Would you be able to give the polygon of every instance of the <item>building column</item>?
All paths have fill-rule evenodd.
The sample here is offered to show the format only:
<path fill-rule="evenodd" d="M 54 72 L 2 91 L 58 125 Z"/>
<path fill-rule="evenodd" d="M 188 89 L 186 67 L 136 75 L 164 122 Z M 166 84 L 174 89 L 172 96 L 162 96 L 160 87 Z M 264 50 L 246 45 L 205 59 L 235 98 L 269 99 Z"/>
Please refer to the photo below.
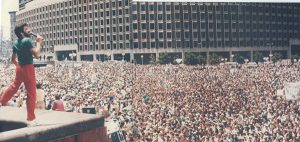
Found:
<path fill-rule="evenodd" d="M 93 54 L 93 61 L 97 61 L 97 55 L 95 54 Z"/>
<path fill-rule="evenodd" d="M 291 59 L 291 45 L 290 45 L 287 51 L 287 58 L 290 59 Z"/>
<path fill-rule="evenodd" d="M 79 54 L 77 54 L 76 59 L 77 61 L 81 61 L 81 55 Z"/>
<path fill-rule="evenodd" d="M 159 60 L 159 52 L 154 53 L 156 54 L 156 62 L 160 61 Z"/>
<path fill-rule="evenodd" d="M 111 54 L 111 59 L 113 62 L 114 58 L 114 54 Z"/>
<path fill-rule="evenodd" d="M 209 65 L 210 63 L 209 64 L 209 59 L 210 57 L 209 52 L 206 52 L 206 64 Z"/>
<path fill-rule="evenodd" d="M 131 52 L 130 55 L 130 61 L 131 63 L 134 59 L 134 53 Z"/>
<path fill-rule="evenodd" d="M 229 61 L 232 62 L 233 62 L 233 58 L 232 55 L 233 55 L 231 50 L 229 53 Z"/>
<path fill-rule="evenodd" d="M 250 61 L 253 62 L 253 51 L 250 51 Z"/>
<path fill-rule="evenodd" d="M 52 57 L 52 60 L 57 60 L 57 56 L 56 52 L 53 53 L 49 55 L 52 55 L 53 59 Z"/>

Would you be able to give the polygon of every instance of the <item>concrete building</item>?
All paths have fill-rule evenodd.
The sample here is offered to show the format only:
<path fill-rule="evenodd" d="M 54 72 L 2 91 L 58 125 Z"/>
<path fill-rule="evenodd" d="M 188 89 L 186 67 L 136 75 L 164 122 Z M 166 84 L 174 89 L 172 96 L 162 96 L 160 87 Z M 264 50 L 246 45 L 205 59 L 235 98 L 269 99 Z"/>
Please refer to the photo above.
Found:
<path fill-rule="evenodd" d="M 266 52 L 269 55 L 276 51 L 282 52 L 286 58 L 291 57 L 291 46 L 290 41 L 296 39 L 300 39 L 300 3 L 214 3 L 192 2 L 158 2 L 130 0 L 58 0 L 45 1 L 41 0 L 35 0 L 26 4 L 26 8 L 17 13 L 17 23 L 27 22 L 31 26 L 33 31 L 42 35 L 45 37 L 44 54 L 55 58 L 61 60 L 76 52 L 77 60 L 105 60 L 109 54 L 111 59 L 142 60 L 142 56 L 148 58 L 153 54 L 157 59 L 161 53 L 174 53 L 179 54 L 183 59 L 186 52 L 192 52 L 203 53 L 208 60 L 211 53 L 222 53 L 221 55 L 231 60 L 232 55 L 241 52 L 251 60 L 253 59 L 253 52 L 260 51 Z"/>
<path fill-rule="evenodd" d="M 19 10 L 21 10 L 25 9 L 27 3 L 32 1 L 34 0 L 19 0 Z"/>
<path fill-rule="evenodd" d="M 10 17 L 10 27 L 11 25 L 10 30 L 10 41 L 13 43 L 17 38 L 14 32 L 14 29 L 16 25 L 16 11 L 11 11 L 10 13 L 9 11 Z"/>

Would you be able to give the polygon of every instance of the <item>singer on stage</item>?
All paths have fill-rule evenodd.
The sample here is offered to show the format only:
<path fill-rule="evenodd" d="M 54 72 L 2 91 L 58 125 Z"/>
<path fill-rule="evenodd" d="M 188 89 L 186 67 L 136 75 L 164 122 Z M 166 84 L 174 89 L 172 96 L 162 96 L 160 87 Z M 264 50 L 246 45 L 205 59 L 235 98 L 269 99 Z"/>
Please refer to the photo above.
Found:
<path fill-rule="evenodd" d="M 36 87 L 35 70 L 33 64 L 33 56 L 38 59 L 40 56 L 41 44 L 43 40 L 42 36 L 36 35 L 36 48 L 34 45 L 32 40 L 29 35 L 31 35 L 29 26 L 26 24 L 22 24 L 20 25 L 15 27 L 14 31 L 16 35 L 18 38 L 14 43 L 12 49 L 13 47 L 13 53 L 11 58 L 11 62 L 16 66 L 16 74 L 15 79 L 11 85 L 9 87 L 2 95 L 0 99 L 0 106 L 2 105 L 6 105 L 8 101 L 12 98 L 19 88 L 23 82 L 27 91 L 27 98 L 26 102 L 27 110 L 27 120 L 28 126 L 36 126 L 37 124 L 35 114 L 34 112 L 36 100 Z M 4 115 L 6 114 L 2 114 L 0 115 Z"/>

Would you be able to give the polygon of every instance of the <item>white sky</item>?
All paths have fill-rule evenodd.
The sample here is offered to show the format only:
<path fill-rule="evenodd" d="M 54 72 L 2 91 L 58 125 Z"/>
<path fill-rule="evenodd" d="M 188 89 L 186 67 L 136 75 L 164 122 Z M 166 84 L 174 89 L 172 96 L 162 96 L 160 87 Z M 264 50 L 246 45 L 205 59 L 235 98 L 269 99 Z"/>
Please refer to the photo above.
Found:
<path fill-rule="evenodd" d="M 1 14 L 0 22 L 2 26 L 0 26 L 0 31 L 2 27 L 3 29 L 3 37 L 6 39 L 10 39 L 10 17 L 8 13 L 10 11 L 17 11 L 18 9 L 18 0 L 0 0 L 0 16 Z M 287 3 L 289 2 L 300 3 L 300 0 L 133 0 L 136 1 L 152 1 L 177 2 L 274 2 L 272 3 L 277 2 Z"/>
<path fill-rule="evenodd" d="M 10 39 L 10 17 L 8 12 L 11 11 L 17 11 L 18 9 L 18 0 L 0 0 L 1 1 L 0 4 L 0 16 L 1 14 L 0 22 L 1 24 L 0 29 L 3 28 L 2 31 L 3 29 L 3 38 L 6 39 Z"/>

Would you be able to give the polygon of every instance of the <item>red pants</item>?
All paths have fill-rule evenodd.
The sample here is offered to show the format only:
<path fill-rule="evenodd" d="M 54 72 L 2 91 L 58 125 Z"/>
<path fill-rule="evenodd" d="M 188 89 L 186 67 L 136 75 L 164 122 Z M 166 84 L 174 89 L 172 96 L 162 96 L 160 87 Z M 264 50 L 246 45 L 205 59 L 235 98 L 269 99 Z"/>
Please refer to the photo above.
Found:
<path fill-rule="evenodd" d="M 0 102 L 4 105 L 15 95 L 18 90 L 21 84 L 24 82 L 25 87 L 27 91 L 27 97 L 26 101 L 27 109 L 27 120 L 30 121 L 35 119 L 35 114 L 34 112 L 36 100 L 36 88 L 35 71 L 34 66 L 31 64 L 27 65 L 21 66 L 16 66 L 16 76 L 14 81 L 13 82 L 0 98 Z"/>

